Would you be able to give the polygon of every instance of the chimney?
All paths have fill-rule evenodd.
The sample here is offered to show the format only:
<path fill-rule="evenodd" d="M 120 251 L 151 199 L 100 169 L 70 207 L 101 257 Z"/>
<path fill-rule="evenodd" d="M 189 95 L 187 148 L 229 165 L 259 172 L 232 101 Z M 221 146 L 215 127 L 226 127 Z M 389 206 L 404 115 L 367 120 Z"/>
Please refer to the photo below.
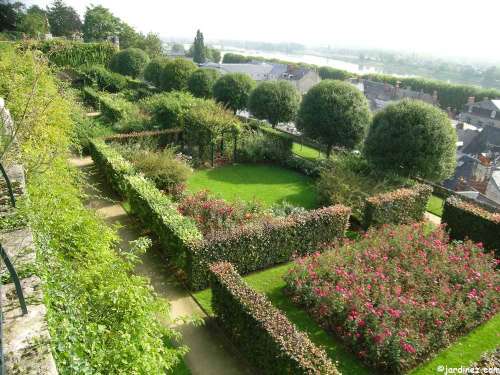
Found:
<path fill-rule="evenodd" d="M 467 104 L 474 104 L 475 102 L 475 97 L 473 96 L 469 97 L 468 98 Z"/>

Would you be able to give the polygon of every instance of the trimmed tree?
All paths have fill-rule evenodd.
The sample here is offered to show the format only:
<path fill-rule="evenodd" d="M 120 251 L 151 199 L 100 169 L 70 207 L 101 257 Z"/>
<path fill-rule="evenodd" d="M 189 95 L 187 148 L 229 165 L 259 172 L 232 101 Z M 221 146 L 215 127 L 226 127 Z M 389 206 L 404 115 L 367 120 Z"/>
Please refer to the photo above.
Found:
<path fill-rule="evenodd" d="M 274 127 L 280 122 L 289 122 L 295 120 L 299 107 L 301 97 L 296 88 L 289 81 L 267 81 L 258 85 L 254 91 L 250 94 L 248 105 L 249 111 L 256 117 L 260 119 L 267 119 Z"/>
<path fill-rule="evenodd" d="M 367 100 L 359 90 L 348 83 L 332 80 L 324 80 L 310 89 L 303 99 L 298 113 L 297 128 L 310 138 L 319 141 L 327 146 L 327 155 L 329 156 L 333 147 L 337 146 L 349 149 L 356 147 L 364 138 L 371 116 Z"/>
<path fill-rule="evenodd" d="M 198 69 L 189 77 L 188 84 L 188 88 L 191 93 L 196 97 L 203 98 L 211 98 L 214 84 L 220 76 L 220 74 L 217 70 L 213 69 Z"/>
<path fill-rule="evenodd" d="M 456 164 L 456 145 L 457 139 L 456 134 L 446 113 L 436 107 L 421 101 L 406 99 L 388 106 L 376 114 L 365 143 L 364 152 L 369 162 L 377 168 L 404 176 L 419 177 L 433 181 L 442 181 L 453 174 Z"/>
<path fill-rule="evenodd" d="M 160 78 L 164 67 L 168 60 L 163 57 L 157 57 L 150 61 L 146 67 L 144 71 L 144 79 L 157 87 L 161 86 L 160 85 Z"/>
<path fill-rule="evenodd" d="M 112 58 L 110 64 L 110 69 L 115 72 L 121 74 L 130 76 L 134 78 L 138 77 L 143 71 L 149 61 L 149 57 L 143 50 L 136 48 L 129 48 L 116 53 Z"/>
<path fill-rule="evenodd" d="M 182 58 L 176 58 L 167 62 L 163 68 L 162 73 L 160 79 L 160 86 L 163 90 L 168 91 L 178 90 L 179 91 L 185 91 L 188 87 L 187 83 L 190 76 L 198 68 L 192 62 Z"/>
<path fill-rule="evenodd" d="M 213 89 L 213 93 L 215 100 L 221 103 L 235 112 L 246 108 L 251 91 L 255 88 L 255 82 L 249 75 L 241 73 L 230 73 L 222 76 L 215 83 Z"/>
<path fill-rule="evenodd" d="M 199 30 L 198 29 L 193 43 L 193 61 L 198 64 L 203 63 L 206 61 L 206 49 L 205 49 L 203 33 Z"/>
<path fill-rule="evenodd" d="M 334 67 L 322 66 L 324 67 L 320 67 L 318 71 L 319 75 L 323 80 L 328 79 L 341 80 L 343 81 L 353 76 L 354 75 L 349 72 L 344 70 L 333 68 Z"/>

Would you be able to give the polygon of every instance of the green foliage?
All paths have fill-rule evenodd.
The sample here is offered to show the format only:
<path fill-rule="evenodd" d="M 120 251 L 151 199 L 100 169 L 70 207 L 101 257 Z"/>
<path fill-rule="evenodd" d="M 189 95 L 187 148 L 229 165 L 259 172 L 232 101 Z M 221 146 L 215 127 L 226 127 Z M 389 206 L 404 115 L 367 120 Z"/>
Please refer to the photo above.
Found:
<path fill-rule="evenodd" d="M 72 139 L 72 150 L 76 153 L 89 153 L 90 141 L 95 138 L 107 136 L 113 134 L 113 129 L 97 120 L 86 115 L 84 109 L 75 105 L 74 109 L 71 114 L 71 117 L 74 124 Z"/>
<path fill-rule="evenodd" d="M 363 225 L 367 228 L 371 226 L 379 226 L 383 224 L 406 224 L 423 220 L 427 205 L 433 189 L 429 186 L 420 184 L 410 188 L 404 188 L 385 193 L 380 194 L 367 198 L 364 211 Z"/>
<path fill-rule="evenodd" d="M 248 75 L 241 73 L 230 73 L 222 76 L 215 83 L 213 89 L 213 95 L 216 100 L 235 112 L 243 109 L 247 107 L 248 99 L 252 90 L 255 88 L 255 81 Z"/>
<path fill-rule="evenodd" d="M 260 84 L 254 89 L 249 97 L 248 106 L 249 111 L 256 117 L 260 119 L 266 119 L 274 126 L 281 122 L 289 122 L 294 121 L 298 111 L 301 98 L 300 94 L 294 86 L 288 81 L 278 80 L 280 81 L 267 81 Z"/>
<path fill-rule="evenodd" d="M 296 328 L 279 309 L 273 306 L 265 296 L 256 292 L 248 286 L 238 274 L 230 263 L 222 262 L 211 265 L 212 302 L 214 311 L 226 330 L 251 363 L 262 371 L 268 373 L 305 374 L 324 374 L 334 375 L 339 373 L 323 349 L 316 347 L 307 336 Z"/>
<path fill-rule="evenodd" d="M 77 32 L 82 31 L 82 23 L 78 14 L 74 8 L 65 4 L 62 0 L 54 0 L 51 5 L 47 7 L 47 16 L 50 26 L 50 30 L 52 35 L 57 37 L 61 36 L 70 37 Z"/>
<path fill-rule="evenodd" d="M 97 65 L 85 67 L 82 70 L 86 78 L 91 84 L 95 84 L 100 90 L 107 91 L 112 93 L 116 93 L 121 91 L 127 86 L 127 82 L 126 78 L 122 75 L 118 73 L 112 72 L 108 70 L 103 66 Z"/>
<path fill-rule="evenodd" d="M 366 130 L 370 121 L 370 110 L 366 99 L 362 93 L 350 84 L 333 80 L 325 80 L 314 86 L 304 97 L 298 115 L 297 128 L 302 131 L 306 136 L 327 145 L 327 154 L 330 155 L 333 146 L 338 146 L 350 149 L 354 148 L 364 139 Z"/>
<path fill-rule="evenodd" d="M 343 236 L 349 221 L 350 209 L 344 206 L 338 205 L 314 210 L 284 218 L 274 218 L 237 227 L 229 231 L 216 233 L 207 237 L 190 248 L 188 259 L 188 275 L 190 287 L 195 291 L 207 287 L 209 265 L 218 261 L 227 261 L 233 263 L 241 274 L 244 274 L 261 269 L 290 260 L 293 256 L 308 254 L 317 251 L 320 244 L 331 242 L 335 239 Z"/>
<path fill-rule="evenodd" d="M 178 90 L 179 91 L 183 91 L 187 90 L 188 86 L 188 80 L 192 73 L 197 69 L 196 65 L 189 61 L 185 59 L 181 58 L 177 58 L 172 60 L 168 60 L 163 69 L 160 79 L 160 86 L 163 90 L 168 91 Z"/>
<path fill-rule="evenodd" d="M 500 213 L 493 213 L 477 205 L 467 202 L 456 197 L 450 197 L 445 202 L 442 218 L 442 222 L 446 224 L 452 238 L 459 240 L 463 240 L 468 238 L 474 241 L 481 242 L 487 251 L 494 250 L 497 258 L 500 256 Z"/>
<path fill-rule="evenodd" d="M 141 75 L 149 61 L 147 54 L 143 50 L 136 48 L 128 48 L 117 53 L 113 56 L 110 62 L 110 69 L 115 72 L 135 78 Z"/>
<path fill-rule="evenodd" d="M 108 9 L 98 5 L 99 6 L 90 5 L 86 10 L 84 17 L 83 30 L 83 34 L 85 42 L 96 42 L 108 40 L 108 37 L 117 36 L 120 30 L 120 20 L 111 13 Z"/>
<path fill-rule="evenodd" d="M 19 25 L 17 29 L 21 31 L 32 37 L 39 38 L 48 33 L 48 25 L 46 21 L 45 14 L 41 12 L 32 12 L 31 13 L 29 9 L 28 12 L 23 16 Z"/>
<path fill-rule="evenodd" d="M 163 69 L 168 60 L 163 57 L 157 57 L 152 59 L 145 68 L 144 73 L 144 79 L 152 84 L 157 87 L 160 87 L 160 81 Z"/>
<path fill-rule="evenodd" d="M 205 62 L 206 60 L 206 51 L 205 49 L 203 33 L 199 30 L 197 30 L 196 36 L 193 43 L 193 61 L 196 63 L 200 64 Z"/>
<path fill-rule="evenodd" d="M 388 106 L 376 114 L 365 144 L 364 153 L 369 161 L 377 168 L 405 176 L 419 177 L 433 181 L 441 181 L 452 175 L 455 169 L 456 161 L 456 134 L 447 115 L 439 109 L 429 104 L 419 101 L 405 99 L 394 104 Z"/>
<path fill-rule="evenodd" d="M 223 63 L 229 63 L 227 64 L 234 63 L 247 63 L 253 60 L 251 59 L 253 58 L 242 55 L 233 53 L 225 53 L 223 57 Z"/>
<path fill-rule="evenodd" d="M 246 162 L 253 162 L 270 161 L 281 162 L 291 157 L 291 153 L 293 142 L 291 138 L 280 132 L 270 128 L 265 125 L 259 126 L 254 129 L 248 129 L 239 136 L 239 143 L 237 157 L 239 161 Z"/>
<path fill-rule="evenodd" d="M 184 119 L 191 108 L 198 102 L 191 94 L 183 92 L 175 91 L 173 92 L 157 94 L 144 99 L 141 103 L 142 108 L 152 116 L 150 120 L 152 125 L 163 129 L 179 127 L 184 127 Z"/>
<path fill-rule="evenodd" d="M 198 69 L 189 77 L 188 84 L 188 89 L 195 97 L 204 98 L 211 98 L 213 94 L 213 86 L 216 80 L 220 77 L 220 73 L 214 69 Z"/>
<path fill-rule="evenodd" d="M 321 78 L 321 79 L 325 80 L 328 79 L 339 80 L 343 81 L 349 78 L 353 77 L 353 74 L 347 71 L 327 66 L 324 66 L 319 68 L 318 72 Z"/>

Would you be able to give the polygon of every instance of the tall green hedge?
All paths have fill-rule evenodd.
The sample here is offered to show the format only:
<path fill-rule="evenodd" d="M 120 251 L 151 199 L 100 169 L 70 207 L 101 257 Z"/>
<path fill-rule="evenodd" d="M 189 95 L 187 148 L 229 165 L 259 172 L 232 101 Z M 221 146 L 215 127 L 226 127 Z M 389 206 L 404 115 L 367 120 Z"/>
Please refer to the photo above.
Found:
<path fill-rule="evenodd" d="M 249 361 L 263 374 L 297 374 L 339 375 L 338 371 L 323 349 L 315 346 L 307 336 L 293 325 L 281 311 L 274 307 L 266 297 L 250 288 L 238 274 L 230 263 L 222 262 L 211 265 L 212 305 L 218 318 L 229 335 Z"/>
<path fill-rule="evenodd" d="M 364 211 L 364 218 L 363 222 L 365 227 L 387 224 L 403 224 L 422 220 L 426 211 L 426 206 L 432 192 L 432 188 L 427 185 L 419 184 L 411 188 L 404 188 L 385 193 L 379 194 L 366 199 Z"/>
<path fill-rule="evenodd" d="M 316 251 L 321 243 L 327 243 L 344 235 L 349 222 L 350 209 L 344 206 L 338 205 L 310 211 L 282 218 L 276 218 L 246 226 L 238 227 L 228 232 L 220 232 L 205 238 L 204 241 L 195 243 L 189 250 L 187 268 L 190 287 L 195 290 L 202 289 L 208 286 L 208 264 L 219 261 L 227 261 L 233 263 L 238 269 L 240 273 L 245 274 L 290 260 L 295 255 L 305 255 Z"/>
<path fill-rule="evenodd" d="M 459 240 L 463 240 L 467 238 L 477 242 L 481 242 L 486 250 L 495 250 L 496 258 L 500 257 L 500 213 L 494 213 L 489 211 L 474 204 L 465 201 L 456 197 L 452 196 L 445 201 L 442 218 L 442 222 L 446 224 L 452 238 Z"/>

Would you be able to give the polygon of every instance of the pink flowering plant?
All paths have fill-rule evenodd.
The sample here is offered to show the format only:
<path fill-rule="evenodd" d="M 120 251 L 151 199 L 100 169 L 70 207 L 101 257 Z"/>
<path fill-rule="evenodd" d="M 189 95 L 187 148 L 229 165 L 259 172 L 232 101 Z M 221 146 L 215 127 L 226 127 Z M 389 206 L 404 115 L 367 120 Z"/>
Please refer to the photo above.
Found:
<path fill-rule="evenodd" d="M 492 253 L 485 253 L 482 245 L 471 242 L 451 242 L 443 227 L 432 231 L 423 223 L 403 226 L 386 226 L 368 231 L 360 241 L 355 242 L 348 240 L 338 241 L 325 253 L 298 259 L 285 278 L 287 289 L 294 302 L 304 306 L 309 312 L 325 329 L 342 338 L 351 349 L 368 364 L 390 373 L 401 373 L 416 366 L 420 362 L 496 314 L 500 289 L 499 276 L 495 270 L 498 264 Z"/>

